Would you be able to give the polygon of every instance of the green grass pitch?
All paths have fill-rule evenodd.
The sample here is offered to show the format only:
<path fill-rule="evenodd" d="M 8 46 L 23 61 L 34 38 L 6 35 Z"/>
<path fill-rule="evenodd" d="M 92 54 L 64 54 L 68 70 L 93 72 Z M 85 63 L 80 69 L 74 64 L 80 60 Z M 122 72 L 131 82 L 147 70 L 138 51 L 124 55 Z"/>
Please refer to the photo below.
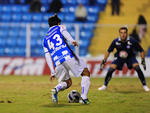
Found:
<path fill-rule="evenodd" d="M 49 77 L 47 76 L 39 76 L 41 77 L 35 76 L 0 76 L 0 113 L 150 113 L 150 92 L 144 92 L 140 82 L 138 78 L 113 78 L 110 83 L 108 89 L 105 91 L 98 91 L 97 89 L 101 84 L 102 86 L 104 78 L 91 78 L 91 85 L 89 93 L 89 99 L 91 100 L 91 104 L 89 105 L 82 105 L 78 103 L 68 103 L 67 100 L 67 96 L 68 92 L 74 89 L 80 91 L 80 82 L 81 78 L 73 78 L 73 83 L 72 87 L 64 91 L 59 93 L 59 104 L 53 104 L 50 99 L 50 95 L 49 93 L 50 89 L 54 87 L 57 83 L 56 80 L 52 82 L 49 81 Z M 147 78 L 147 83 L 149 87 L 150 85 L 150 78 Z"/>

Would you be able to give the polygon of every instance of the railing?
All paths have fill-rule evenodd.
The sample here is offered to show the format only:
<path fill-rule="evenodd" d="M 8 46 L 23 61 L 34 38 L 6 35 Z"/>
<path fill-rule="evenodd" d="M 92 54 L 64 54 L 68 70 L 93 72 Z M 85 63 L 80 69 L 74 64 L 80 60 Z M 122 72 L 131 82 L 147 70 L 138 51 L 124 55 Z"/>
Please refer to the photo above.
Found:
<path fill-rule="evenodd" d="M 36 56 L 42 56 L 44 55 L 42 45 L 42 40 L 44 36 L 48 29 L 48 24 L 38 23 L 0 23 L 0 56 L 21 56 L 25 57 Z M 96 24 L 71 24 L 65 23 L 63 24 L 67 26 L 67 29 L 73 37 L 74 38 L 79 42 L 79 47 L 73 48 L 71 45 L 71 47 L 75 52 L 77 54 L 81 56 L 94 56 L 92 55 L 98 56 L 104 53 L 114 38 L 118 37 L 119 33 L 118 34 L 118 29 L 124 25 L 118 24 L 100 24 L 102 25 Z M 142 29 L 144 29 L 140 26 L 132 25 L 127 25 L 129 30 L 129 34 L 131 33 L 134 28 L 136 28 L 137 33 L 139 36 L 144 35 L 141 39 L 141 43 L 145 50 L 146 50 L 146 54 L 149 55 L 150 54 L 149 50 L 150 44 L 150 27 L 148 24 L 147 27 L 147 32 L 143 32 Z"/>

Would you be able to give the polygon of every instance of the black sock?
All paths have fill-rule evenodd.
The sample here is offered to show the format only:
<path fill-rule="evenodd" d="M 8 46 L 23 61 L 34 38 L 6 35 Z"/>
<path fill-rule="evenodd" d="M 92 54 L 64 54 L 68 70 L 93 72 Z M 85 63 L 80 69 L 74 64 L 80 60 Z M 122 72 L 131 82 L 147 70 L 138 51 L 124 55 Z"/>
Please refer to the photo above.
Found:
<path fill-rule="evenodd" d="M 137 66 L 134 68 L 138 74 L 138 76 L 142 84 L 142 85 L 146 85 L 146 81 L 143 73 L 139 66 Z"/>
<path fill-rule="evenodd" d="M 112 77 L 112 73 L 116 70 L 112 68 L 109 68 L 109 69 L 105 78 L 104 85 L 107 86 L 109 82 Z"/>

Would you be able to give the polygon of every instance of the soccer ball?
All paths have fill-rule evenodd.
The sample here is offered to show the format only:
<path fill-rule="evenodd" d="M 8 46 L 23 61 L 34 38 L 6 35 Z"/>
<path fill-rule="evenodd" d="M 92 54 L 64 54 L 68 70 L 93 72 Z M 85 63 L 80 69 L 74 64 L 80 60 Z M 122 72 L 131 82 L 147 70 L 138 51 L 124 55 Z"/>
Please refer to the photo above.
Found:
<path fill-rule="evenodd" d="M 119 54 L 120 57 L 124 59 L 128 57 L 128 53 L 125 51 L 120 51 Z"/>
<path fill-rule="evenodd" d="M 72 91 L 68 93 L 68 102 L 71 103 L 79 103 L 79 101 L 81 97 L 80 93 L 75 90 L 72 90 Z"/>

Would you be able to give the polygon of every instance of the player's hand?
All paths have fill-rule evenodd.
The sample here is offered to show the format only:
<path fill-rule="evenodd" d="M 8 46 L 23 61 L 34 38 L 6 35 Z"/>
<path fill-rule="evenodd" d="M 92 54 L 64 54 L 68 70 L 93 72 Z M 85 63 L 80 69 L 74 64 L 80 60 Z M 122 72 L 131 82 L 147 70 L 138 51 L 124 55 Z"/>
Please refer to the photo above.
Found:
<path fill-rule="evenodd" d="M 102 60 L 101 64 L 100 65 L 100 70 L 103 70 L 104 66 L 105 66 L 106 60 Z"/>
<path fill-rule="evenodd" d="M 78 46 L 78 43 L 75 41 L 74 41 L 71 43 L 75 46 Z"/>
<path fill-rule="evenodd" d="M 50 81 L 53 81 L 55 78 L 56 77 L 52 75 L 51 77 L 50 75 Z"/>
<path fill-rule="evenodd" d="M 141 63 L 143 66 L 144 70 L 146 70 L 146 63 L 144 58 L 143 57 Z"/>

